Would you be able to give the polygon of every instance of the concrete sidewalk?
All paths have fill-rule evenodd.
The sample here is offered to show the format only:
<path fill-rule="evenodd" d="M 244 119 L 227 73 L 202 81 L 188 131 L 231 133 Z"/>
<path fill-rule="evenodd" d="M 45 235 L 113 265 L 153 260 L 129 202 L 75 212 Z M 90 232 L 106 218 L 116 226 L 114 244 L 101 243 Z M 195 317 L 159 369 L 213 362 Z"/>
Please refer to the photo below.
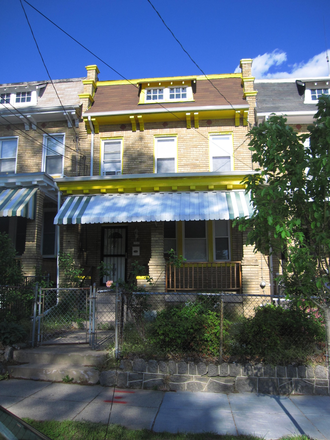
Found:
<path fill-rule="evenodd" d="M 285 435 L 304 434 L 314 439 L 330 439 L 330 396 L 274 396 L 251 394 L 217 394 L 211 393 L 169 392 L 105 388 L 99 385 L 91 386 L 12 379 L 0 381 L 0 404 L 19 417 L 28 417 L 38 420 L 72 420 L 119 424 L 132 429 L 148 429 L 158 432 L 212 432 L 220 434 L 247 434 L 259 436 L 266 439 L 277 439 Z"/>

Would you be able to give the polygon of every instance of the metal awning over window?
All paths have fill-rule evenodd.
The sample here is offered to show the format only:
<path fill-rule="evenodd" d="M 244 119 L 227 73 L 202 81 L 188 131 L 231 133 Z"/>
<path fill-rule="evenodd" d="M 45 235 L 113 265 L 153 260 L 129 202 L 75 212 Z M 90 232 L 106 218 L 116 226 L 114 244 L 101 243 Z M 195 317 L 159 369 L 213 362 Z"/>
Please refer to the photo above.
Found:
<path fill-rule="evenodd" d="M 14 216 L 23 217 L 30 219 L 35 219 L 35 194 L 38 188 L 22 188 L 20 189 L 0 189 L 0 217 L 10 217 Z"/>
<path fill-rule="evenodd" d="M 168 193 L 146 193 L 116 194 L 81 196 L 71 196 L 67 198 L 54 220 L 54 224 L 80 224 L 148 222 L 171 221 L 227 220 L 251 215 L 252 211 L 249 196 L 243 191 L 215 191 L 213 192 L 190 192 Z"/>

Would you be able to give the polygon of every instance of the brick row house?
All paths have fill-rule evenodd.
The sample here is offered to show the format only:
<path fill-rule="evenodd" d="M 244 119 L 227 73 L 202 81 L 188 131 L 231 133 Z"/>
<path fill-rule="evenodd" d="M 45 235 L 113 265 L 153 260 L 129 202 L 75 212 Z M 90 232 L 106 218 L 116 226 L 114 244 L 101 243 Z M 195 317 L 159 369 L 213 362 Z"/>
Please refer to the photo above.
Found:
<path fill-rule="evenodd" d="M 185 76 L 165 78 L 149 78 L 126 81 L 98 81 L 98 66 L 87 66 L 87 78 L 83 80 L 84 90 L 80 95 L 83 111 L 82 116 L 87 134 L 87 143 L 90 148 L 90 175 L 85 177 L 66 177 L 55 179 L 62 196 L 61 208 L 54 221 L 60 228 L 64 251 L 72 253 L 76 259 L 91 272 L 93 281 L 104 284 L 108 277 L 100 278 L 97 268 L 101 261 L 113 271 L 110 279 L 127 279 L 135 262 L 141 266 L 141 278 L 138 282 L 145 285 L 144 276 L 149 275 L 153 280 L 152 291 L 191 290 L 219 290 L 231 292 L 259 293 L 261 277 L 265 277 L 269 293 L 269 273 L 267 279 L 267 261 L 253 253 L 252 248 L 244 245 L 245 236 L 232 226 L 233 218 L 249 215 L 251 208 L 242 181 L 245 174 L 254 172 L 248 147 L 247 131 L 255 124 L 256 93 L 251 72 L 252 60 L 241 60 L 241 73 L 204 76 Z M 168 266 L 166 260 L 171 249 L 186 259 L 181 269 Z"/>
<path fill-rule="evenodd" d="M 54 178 L 58 177 L 78 175 L 85 172 L 84 154 L 81 147 L 86 133 L 79 130 L 79 121 L 81 117 L 81 106 L 78 95 L 83 89 L 82 78 L 52 81 L 32 82 L 0 85 L 0 232 L 5 232 L 9 234 L 16 248 L 17 254 L 26 276 L 34 276 L 38 267 L 42 272 L 50 274 L 51 278 L 56 282 L 56 231 L 54 220 L 58 206 L 58 189 Z"/>
<path fill-rule="evenodd" d="M 126 81 L 98 81 L 98 66 L 87 66 L 87 78 L 54 81 L 54 86 L 61 98 L 61 105 L 50 82 L 1 85 L 0 130 L 1 153 L 0 160 L 0 228 L 11 234 L 19 253 L 24 272 L 32 276 L 39 265 L 55 279 L 57 251 L 69 252 L 97 285 L 105 284 L 107 278 L 127 280 L 135 262 L 141 267 L 139 283 L 145 285 L 145 275 L 153 278 L 153 291 L 219 290 L 228 292 L 261 293 L 261 280 L 267 285 L 262 293 L 270 293 L 269 262 L 265 257 L 254 253 L 252 247 L 245 245 L 245 235 L 232 226 L 234 218 L 251 214 L 251 206 L 241 181 L 246 174 L 254 172 L 246 134 L 256 121 L 256 91 L 251 73 L 252 59 L 242 59 L 240 73 L 203 76 L 186 76 L 163 78 L 149 78 Z M 171 249 L 186 259 L 180 269 L 168 265 L 168 256 Z M 11 210 L 9 201 L 14 201 L 14 194 L 30 189 L 29 195 L 21 193 L 23 211 Z M 101 278 L 98 268 L 102 262 L 112 270 L 112 275 Z M 18 93 L 25 93 L 25 102 L 17 102 Z M 23 234 L 19 225 L 22 221 L 26 225 Z"/>

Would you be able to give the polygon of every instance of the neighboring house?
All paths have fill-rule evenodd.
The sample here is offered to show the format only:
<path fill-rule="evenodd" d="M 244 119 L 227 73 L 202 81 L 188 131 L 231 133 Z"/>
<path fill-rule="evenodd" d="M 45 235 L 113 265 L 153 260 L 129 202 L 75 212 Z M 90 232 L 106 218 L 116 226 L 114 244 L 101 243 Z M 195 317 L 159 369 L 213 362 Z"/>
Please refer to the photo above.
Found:
<path fill-rule="evenodd" d="M 78 95 L 83 89 L 82 79 L 61 80 L 32 82 L 9 84 L 0 84 L 0 232 L 7 232 L 15 245 L 25 276 L 35 276 L 37 267 L 41 267 L 44 272 L 51 274 L 52 281 L 56 281 L 56 229 L 53 223 L 57 211 L 58 191 L 54 178 L 58 177 L 82 175 L 86 174 L 86 164 L 81 148 L 84 136 L 80 134 L 79 123 L 81 116 L 81 108 Z"/>
<path fill-rule="evenodd" d="M 284 116 L 287 120 L 287 124 L 291 126 L 297 133 L 302 134 L 308 133 L 307 127 L 313 123 L 315 113 L 317 112 L 317 107 L 318 99 L 322 94 L 326 95 L 330 95 L 330 77 L 323 77 L 319 78 L 315 78 L 259 79 L 255 80 L 254 85 L 257 92 L 256 119 L 257 125 L 268 119 L 273 114 L 280 116 Z M 274 261 L 270 260 L 270 268 L 273 268 L 274 276 L 280 271 L 280 265 L 278 260 L 274 256 Z M 309 142 L 308 138 L 305 142 Z"/>
<path fill-rule="evenodd" d="M 71 253 L 81 264 L 92 271 L 94 283 L 103 284 L 108 278 L 126 280 L 135 261 L 144 268 L 139 275 L 151 275 L 154 283 L 151 289 L 156 291 L 185 290 L 217 290 L 248 293 L 260 293 L 260 283 L 263 278 L 270 284 L 266 265 L 259 254 L 254 254 L 251 246 L 245 246 L 245 235 L 232 226 L 233 219 L 240 216 L 249 216 L 251 208 L 241 182 L 245 174 L 254 173 L 246 133 L 255 123 L 256 92 L 251 74 L 252 59 L 243 59 L 241 63 L 241 73 L 203 76 L 186 76 L 163 78 L 150 78 L 127 81 L 98 81 L 98 66 L 87 66 L 87 79 L 83 80 L 84 90 L 80 95 L 90 154 L 87 163 L 91 171 L 89 177 L 64 176 L 55 180 L 62 195 L 61 208 L 54 221 L 60 226 L 62 250 Z M 182 269 L 168 267 L 166 260 L 171 249 L 186 259 Z M 113 270 L 112 276 L 100 278 L 97 268 L 101 261 Z"/>

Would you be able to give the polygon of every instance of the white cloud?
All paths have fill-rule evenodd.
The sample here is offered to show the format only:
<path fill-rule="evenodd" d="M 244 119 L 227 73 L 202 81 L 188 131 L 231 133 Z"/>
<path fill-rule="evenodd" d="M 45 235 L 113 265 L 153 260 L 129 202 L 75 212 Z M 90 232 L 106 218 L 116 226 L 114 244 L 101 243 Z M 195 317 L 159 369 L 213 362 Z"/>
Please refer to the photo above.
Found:
<path fill-rule="evenodd" d="M 292 77 L 295 78 L 299 77 L 303 78 L 310 77 L 320 77 L 329 75 L 328 65 L 326 57 L 327 53 L 323 52 L 315 56 L 306 62 L 295 63 L 287 68 L 287 70 L 279 71 L 270 74 L 269 70 L 274 66 L 279 66 L 287 60 L 287 54 L 278 50 L 275 50 L 271 53 L 266 53 L 262 55 L 258 55 L 253 61 L 252 70 L 252 75 L 258 78 L 264 78 L 268 79 L 275 78 L 288 78 Z"/>

